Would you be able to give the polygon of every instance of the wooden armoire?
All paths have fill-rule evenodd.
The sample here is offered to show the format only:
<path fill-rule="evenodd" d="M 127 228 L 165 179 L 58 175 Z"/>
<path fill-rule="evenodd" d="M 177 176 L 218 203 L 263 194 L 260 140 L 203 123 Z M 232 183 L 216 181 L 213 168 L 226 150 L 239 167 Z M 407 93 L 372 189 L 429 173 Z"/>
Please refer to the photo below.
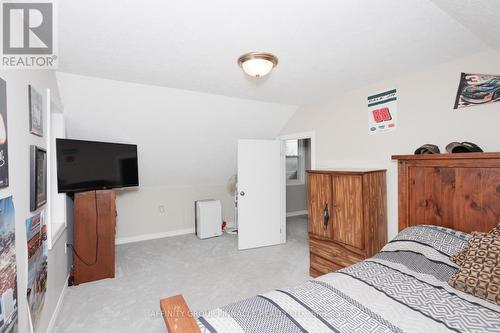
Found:
<path fill-rule="evenodd" d="M 345 267 L 356 263 L 376 254 L 385 244 L 387 240 L 386 170 L 310 170 L 308 174 L 308 219 L 310 254 L 310 275 L 316 277 Z"/>

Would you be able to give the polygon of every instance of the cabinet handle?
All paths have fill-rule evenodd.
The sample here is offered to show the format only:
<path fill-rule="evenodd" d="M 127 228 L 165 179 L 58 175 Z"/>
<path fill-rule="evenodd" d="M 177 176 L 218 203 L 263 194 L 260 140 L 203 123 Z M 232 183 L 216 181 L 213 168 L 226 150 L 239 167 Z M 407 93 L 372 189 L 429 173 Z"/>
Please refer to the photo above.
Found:
<path fill-rule="evenodd" d="M 323 214 L 324 222 L 323 229 L 326 230 L 328 226 L 329 218 L 328 203 L 325 203 L 325 206 Z"/>

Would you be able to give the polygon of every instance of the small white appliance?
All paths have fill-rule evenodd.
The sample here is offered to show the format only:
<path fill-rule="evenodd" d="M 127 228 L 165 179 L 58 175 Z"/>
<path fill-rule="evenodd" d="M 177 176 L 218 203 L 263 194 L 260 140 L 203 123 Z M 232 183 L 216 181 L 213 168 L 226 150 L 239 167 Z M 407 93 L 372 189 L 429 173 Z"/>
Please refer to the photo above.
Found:
<path fill-rule="evenodd" d="M 222 221 L 221 204 L 220 200 L 208 199 L 210 200 L 200 200 L 195 202 L 195 222 L 196 234 L 198 238 L 203 239 L 219 236 L 222 234 Z"/>

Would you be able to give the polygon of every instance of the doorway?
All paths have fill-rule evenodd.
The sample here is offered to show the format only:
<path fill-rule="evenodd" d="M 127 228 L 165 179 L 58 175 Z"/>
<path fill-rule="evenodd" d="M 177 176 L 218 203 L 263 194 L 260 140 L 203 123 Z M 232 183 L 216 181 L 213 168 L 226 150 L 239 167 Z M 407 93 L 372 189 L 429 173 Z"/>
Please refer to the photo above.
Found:
<path fill-rule="evenodd" d="M 311 170 L 310 145 L 310 141 L 309 137 L 304 139 L 293 139 L 285 140 L 285 156 L 286 178 L 286 216 L 289 217 L 307 215 L 307 199 L 306 176 L 306 170 Z"/>
<path fill-rule="evenodd" d="M 307 224 L 307 170 L 315 169 L 315 159 L 314 132 L 286 135 L 278 138 L 282 141 L 283 149 L 283 174 L 285 179 L 282 185 L 282 195 L 284 199 L 281 203 L 284 205 L 283 209 L 286 213 L 286 217 L 282 222 L 282 243 L 286 243 L 286 228 L 287 220 L 299 219 Z"/>

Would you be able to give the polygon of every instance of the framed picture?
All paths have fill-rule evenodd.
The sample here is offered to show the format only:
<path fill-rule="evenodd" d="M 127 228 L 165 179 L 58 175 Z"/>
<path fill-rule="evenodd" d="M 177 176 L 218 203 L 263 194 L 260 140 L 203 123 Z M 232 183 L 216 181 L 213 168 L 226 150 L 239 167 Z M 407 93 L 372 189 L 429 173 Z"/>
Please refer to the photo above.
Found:
<path fill-rule="evenodd" d="M 3 188 L 9 186 L 8 158 L 8 154 L 7 129 L 7 121 L 6 84 L 4 80 L 0 79 L 0 188 Z"/>
<path fill-rule="evenodd" d="M 46 204 L 47 200 L 47 157 L 46 150 L 36 146 L 32 145 L 30 147 L 30 210 L 34 211 Z"/>
<path fill-rule="evenodd" d="M 43 100 L 42 95 L 37 92 L 30 84 L 29 86 L 29 100 L 30 122 L 30 132 L 35 135 L 43 137 Z"/>

